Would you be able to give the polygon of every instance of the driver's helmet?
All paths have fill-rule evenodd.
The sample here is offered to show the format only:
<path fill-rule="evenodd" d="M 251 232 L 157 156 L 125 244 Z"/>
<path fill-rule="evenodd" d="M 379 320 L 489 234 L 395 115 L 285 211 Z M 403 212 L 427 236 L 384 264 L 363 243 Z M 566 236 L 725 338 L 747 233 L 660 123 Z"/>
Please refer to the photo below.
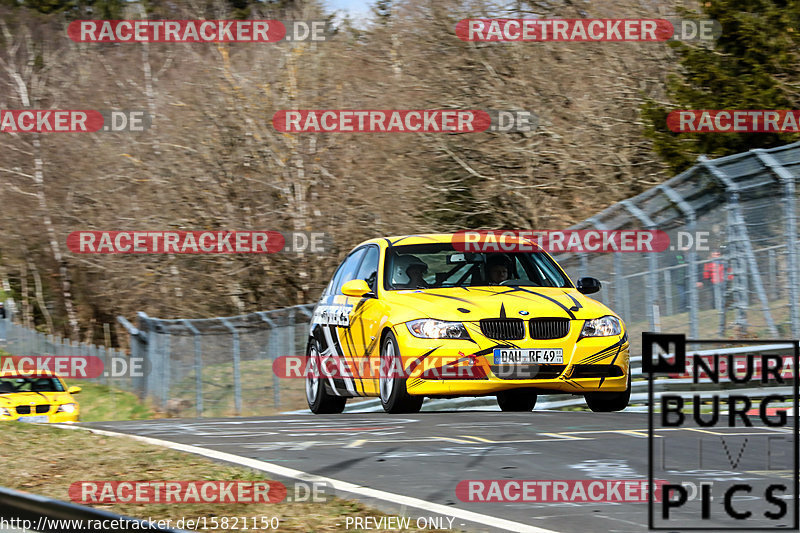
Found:
<path fill-rule="evenodd" d="M 427 272 L 428 266 L 426 263 L 417 257 L 409 254 L 410 255 L 400 255 L 395 258 L 392 273 L 392 279 L 391 281 L 393 285 L 402 285 L 411 282 L 406 270 L 413 266 L 421 267 L 423 274 Z"/>

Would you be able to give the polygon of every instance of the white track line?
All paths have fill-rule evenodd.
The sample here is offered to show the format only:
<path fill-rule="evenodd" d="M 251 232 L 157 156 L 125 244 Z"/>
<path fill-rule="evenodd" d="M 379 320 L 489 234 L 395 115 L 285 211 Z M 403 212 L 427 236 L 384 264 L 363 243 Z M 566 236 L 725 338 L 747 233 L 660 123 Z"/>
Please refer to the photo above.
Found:
<path fill-rule="evenodd" d="M 386 501 L 446 516 L 450 516 L 491 527 L 504 529 L 521 533 L 559 533 L 555 531 L 448 506 L 429 502 L 415 498 L 366 487 L 347 482 L 314 475 L 309 473 L 258 460 L 197 446 L 192 446 L 154 438 L 73 425 L 61 424 L 52 424 L 55 426 L 70 429 L 78 429 L 109 436 L 126 437 L 150 444 L 199 455 L 267 472 L 278 476 L 308 481 L 322 481 L 340 491 Z"/>

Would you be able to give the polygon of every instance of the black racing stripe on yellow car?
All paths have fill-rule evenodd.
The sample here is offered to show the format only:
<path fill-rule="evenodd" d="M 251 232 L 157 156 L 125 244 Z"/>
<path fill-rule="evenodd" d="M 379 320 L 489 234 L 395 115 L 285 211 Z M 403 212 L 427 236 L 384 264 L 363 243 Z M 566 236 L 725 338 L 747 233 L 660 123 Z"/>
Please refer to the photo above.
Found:
<path fill-rule="evenodd" d="M 377 335 L 376 334 L 375 338 L 371 339 L 370 343 L 366 346 L 365 354 L 364 355 L 365 357 L 369 357 L 375 349 L 379 341 L 379 336 Z"/>
<path fill-rule="evenodd" d="M 358 365 L 354 363 L 357 357 L 367 357 L 373 350 L 377 341 L 377 337 L 370 340 L 369 346 L 367 343 L 365 329 L 363 322 L 364 305 L 370 298 L 362 298 L 355 306 L 351 314 L 350 324 L 355 321 L 359 322 L 361 326 L 362 342 L 361 346 L 366 346 L 366 353 L 362 354 L 357 350 L 351 327 L 346 328 L 346 336 L 349 340 L 351 344 L 350 353 L 355 354 L 353 357 L 354 365 L 358 370 Z M 366 394 L 365 390 L 364 379 L 362 375 L 358 372 L 357 379 L 354 383 L 356 390 L 362 395 Z"/>
<path fill-rule="evenodd" d="M 429 356 L 435 351 L 442 346 L 437 346 L 422 355 L 410 363 L 406 370 L 411 372 L 425 359 Z"/>
<path fill-rule="evenodd" d="M 424 380 L 420 378 L 413 378 L 407 382 L 407 387 L 414 387 L 418 385 L 424 384 Z"/>
<path fill-rule="evenodd" d="M 607 347 L 600 351 L 590 355 L 579 361 L 578 360 L 578 364 L 583 364 L 592 363 L 600 360 L 604 358 L 609 356 L 615 349 L 624 347 L 625 344 L 627 344 L 627 333 L 624 337 L 612 345 Z"/>
<path fill-rule="evenodd" d="M 431 296 L 449 299 L 456 300 L 465 303 L 473 305 L 475 305 L 475 303 L 463 298 L 443 294 L 433 293 L 422 293 L 427 296 Z"/>
<path fill-rule="evenodd" d="M 590 364 L 595 363 L 603 359 L 608 357 L 612 354 L 614 350 L 613 349 L 609 350 L 605 350 L 592 355 L 585 358 L 579 361 L 578 364 Z"/>
<path fill-rule="evenodd" d="M 522 292 L 534 295 L 545 299 L 555 304 L 565 311 L 571 319 L 576 319 L 576 318 L 572 311 L 563 304 L 555 299 L 540 293 L 519 287 L 516 287 L 510 290 L 496 293 L 496 294 L 501 295 L 505 295 L 510 294 L 513 296 L 518 296 L 513 292 Z"/>
<path fill-rule="evenodd" d="M 612 365 L 614 364 L 622 350 L 623 346 L 619 346 L 617 352 L 612 359 L 610 363 Z M 601 376 L 599 384 L 601 387 L 606 378 L 606 376 Z"/>
<path fill-rule="evenodd" d="M 580 383 L 570 378 L 565 378 L 564 381 L 576 387 L 578 387 L 583 389 L 586 387 Z"/>
<path fill-rule="evenodd" d="M 353 373 L 347 374 L 357 376 L 354 380 L 354 387 L 356 391 L 363 395 L 365 390 L 362 376 L 357 371 L 359 366 L 355 364 L 355 359 L 358 355 L 358 351 L 356 347 L 356 342 L 353 336 L 352 329 L 349 325 L 344 331 L 345 340 L 348 345 L 348 353 L 351 354 L 356 372 L 354 375 Z M 353 316 L 350 320 L 351 325 L 356 320 L 362 320 L 360 313 L 359 316 Z M 363 336 L 364 332 L 363 323 L 362 324 L 362 339 L 366 345 L 366 341 Z M 344 360 L 347 365 L 348 362 L 346 356 Z"/>
<path fill-rule="evenodd" d="M 338 326 L 334 325 L 328 325 L 328 326 L 333 344 L 333 350 L 337 358 L 342 361 L 346 362 L 341 344 L 341 340 L 338 333 Z M 335 388 L 334 393 L 339 396 L 351 394 L 347 388 L 345 380 L 347 378 L 341 377 L 334 377 L 332 380 Z"/>
<path fill-rule="evenodd" d="M 578 311 L 583 307 L 581 303 L 570 294 L 565 291 L 561 291 L 574 302 L 574 306 L 570 309 L 573 311 Z"/>

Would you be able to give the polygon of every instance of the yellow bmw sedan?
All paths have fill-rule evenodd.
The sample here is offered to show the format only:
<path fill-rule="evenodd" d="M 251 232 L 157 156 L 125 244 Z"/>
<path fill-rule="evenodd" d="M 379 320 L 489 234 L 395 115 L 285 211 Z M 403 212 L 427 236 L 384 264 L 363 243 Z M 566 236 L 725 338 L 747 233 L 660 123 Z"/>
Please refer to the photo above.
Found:
<path fill-rule="evenodd" d="M 38 422 L 42 423 L 53 422 L 68 423 L 77 422 L 79 417 L 79 406 L 72 395 L 80 392 L 81 388 L 76 386 L 68 388 L 62 379 L 55 374 L 38 372 L 34 374 L 0 374 L 0 421 Z"/>
<path fill-rule="evenodd" d="M 623 320 L 603 304 L 586 296 L 601 289 L 599 280 L 581 277 L 575 285 L 551 256 L 531 242 L 508 236 L 496 251 L 468 252 L 457 242 L 458 234 L 432 234 L 372 239 L 359 245 L 340 264 L 314 310 L 306 356 L 306 398 L 313 413 L 342 413 L 348 397 L 377 396 L 388 413 L 418 412 L 425 397 L 495 396 L 502 411 L 532 411 L 539 393 L 583 395 L 590 409 L 598 412 L 624 410 L 630 398 L 629 344 Z"/>

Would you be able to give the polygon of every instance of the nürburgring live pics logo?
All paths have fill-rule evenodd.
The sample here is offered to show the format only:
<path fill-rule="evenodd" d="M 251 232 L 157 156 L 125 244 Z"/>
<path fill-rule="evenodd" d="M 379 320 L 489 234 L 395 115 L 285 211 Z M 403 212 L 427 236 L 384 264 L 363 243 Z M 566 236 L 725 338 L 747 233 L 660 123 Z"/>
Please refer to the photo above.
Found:
<path fill-rule="evenodd" d="M 649 501 L 649 530 L 724 530 L 759 531 L 779 529 L 797 529 L 800 522 L 798 494 L 798 384 L 797 377 L 799 345 L 798 340 L 691 340 L 682 335 L 643 333 L 643 372 L 648 374 L 649 419 L 648 458 L 650 487 L 656 479 L 663 484 L 661 502 Z M 688 498 L 687 487 L 700 483 L 699 498 Z M 655 395 L 655 389 L 665 383 L 664 377 L 671 377 L 669 389 Z M 687 353 L 686 344 L 713 348 Z M 734 343 L 745 348 L 729 348 Z"/>

